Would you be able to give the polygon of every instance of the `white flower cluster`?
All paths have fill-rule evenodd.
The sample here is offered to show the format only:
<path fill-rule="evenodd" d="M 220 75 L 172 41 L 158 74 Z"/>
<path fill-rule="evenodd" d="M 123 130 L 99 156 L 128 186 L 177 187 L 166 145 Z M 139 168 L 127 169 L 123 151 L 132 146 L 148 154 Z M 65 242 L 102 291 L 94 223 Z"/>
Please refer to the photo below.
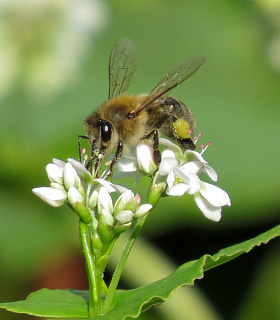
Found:
<path fill-rule="evenodd" d="M 207 218 L 217 222 L 221 219 L 221 210 L 223 206 L 230 206 L 231 202 L 227 193 L 220 188 L 212 184 L 202 181 L 199 176 L 202 171 L 213 181 L 217 181 L 217 173 L 206 161 L 202 156 L 202 154 L 195 151 L 187 150 L 184 153 L 177 145 L 166 139 L 161 138 L 160 143 L 166 148 L 162 153 L 162 160 L 157 172 L 155 172 L 155 165 L 153 159 L 153 150 L 150 146 L 142 144 L 138 145 L 135 153 L 136 157 L 131 156 L 123 158 L 117 165 L 118 170 L 126 174 L 133 172 L 141 171 L 146 174 L 154 175 L 153 183 L 158 184 L 163 183 L 166 187 L 165 191 L 167 195 L 174 196 L 181 196 L 187 193 L 194 196 L 195 201 L 201 211 Z"/>
<path fill-rule="evenodd" d="M 132 191 L 121 186 L 112 183 L 103 179 L 95 179 L 86 169 L 81 163 L 73 159 L 68 159 L 67 164 L 54 158 L 53 163 L 46 165 L 46 170 L 51 183 L 49 187 L 34 188 L 32 191 L 39 197 L 51 206 L 59 207 L 66 203 L 77 213 L 84 222 L 93 226 L 95 241 L 99 240 L 103 243 L 112 241 L 113 238 L 130 227 L 134 219 L 137 219 L 145 215 L 153 206 L 149 204 L 141 204 L 141 199 L 139 195 L 135 195 Z M 116 192 L 120 194 L 114 205 L 110 194 Z"/>
<path fill-rule="evenodd" d="M 67 163 L 54 159 L 53 163 L 47 165 L 46 169 L 51 183 L 51 187 L 34 188 L 33 192 L 49 204 L 55 207 L 61 206 L 65 203 L 71 206 L 84 222 L 91 224 L 96 232 L 96 237 L 100 238 L 102 242 L 111 241 L 116 235 L 130 227 L 134 219 L 138 219 L 151 210 L 152 204 L 141 204 L 141 198 L 130 190 L 122 186 L 114 184 L 104 179 L 96 178 L 78 161 L 69 158 Z M 181 196 L 185 194 L 193 195 L 197 206 L 208 219 L 218 222 L 221 218 L 222 207 L 231 205 L 229 195 L 219 187 L 201 180 L 199 175 L 203 172 L 213 181 L 218 181 L 217 173 L 202 156 L 206 148 L 200 153 L 189 150 L 184 151 L 171 141 L 161 138 L 160 143 L 166 148 L 162 153 L 162 159 L 159 167 L 154 163 L 152 147 L 144 143 L 140 143 L 129 155 L 123 156 L 115 166 L 114 176 L 132 175 L 135 177 L 149 174 L 152 178 L 152 190 L 160 189 L 160 195 L 163 191 L 170 196 Z M 120 193 L 119 197 L 114 203 L 111 195 L 115 192 Z"/>

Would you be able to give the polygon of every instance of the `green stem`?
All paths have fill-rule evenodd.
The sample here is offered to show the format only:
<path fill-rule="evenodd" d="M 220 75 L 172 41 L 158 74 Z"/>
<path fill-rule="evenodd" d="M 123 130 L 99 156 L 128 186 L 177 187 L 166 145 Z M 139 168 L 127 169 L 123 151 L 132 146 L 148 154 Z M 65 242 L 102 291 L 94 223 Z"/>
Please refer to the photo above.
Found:
<path fill-rule="evenodd" d="M 86 266 L 89 284 L 89 318 L 93 318 L 101 314 L 101 286 L 102 278 L 97 271 L 95 263 L 90 244 L 90 239 L 88 231 L 88 226 L 84 222 L 80 221 L 80 236 L 82 244 L 82 247 L 86 262 Z"/>
<path fill-rule="evenodd" d="M 107 296 L 104 304 L 103 309 L 104 315 L 110 311 L 113 301 L 117 288 L 120 279 L 126 262 L 134 244 L 139 233 L 146 221 L 148 217 L 149 213 L 137 221 L 132 231 L 131 235 L 126 244 L 120 259 L 117 265 L 110 284 L 109 287 Z M 159 200 L 164 188 L 160 186 L 158 187 L 152 188 L 149 196 L 148 201 L 151 205 L 152 204 L 154 208 Z"/>
<path fill-rule="evenodd" d="M 148 214 L 144 216 L 145 217 L 139 219 L 136 223 L 133 230 L 131 235 L 125 246 L 121 257 L 117 265 L 110 284 L 109 287 L 107 296 L 103 308 L 104 314 L 108 313 L 110 311 L 114 296 L 117 289 L 118 284 L 126 262 L 130 252 L 138 235 L 144 224 L 148 216 Z"/>

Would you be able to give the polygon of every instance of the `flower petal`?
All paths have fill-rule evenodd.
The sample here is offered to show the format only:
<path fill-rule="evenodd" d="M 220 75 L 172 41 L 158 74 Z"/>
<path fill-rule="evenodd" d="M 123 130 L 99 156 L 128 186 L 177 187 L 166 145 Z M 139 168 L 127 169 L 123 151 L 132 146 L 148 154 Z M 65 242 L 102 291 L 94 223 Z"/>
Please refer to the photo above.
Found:
<path fill-rule="evenodd" d="M 54 207 L 58 207 L 62 206 L 65 202 L 67 198 L 67 194 L 66 191 L 61 190 L 52 188 L 50 187 L 39 187 L 41 188 L 36 188 L 32 189 L 33 193 L 39 197 L 44 201 L 50 205 Z"/>
<path fill-rule="evenodd" d="M 160 144 L 164 146 L 168 149 L 172 151 L 176 154 L 178 154 L 182 155 L 182 151 L 180 147 L 171 141 L 167 139 L 163 138 L 158 139 L 160 140 Z"/>
<path fill-rule="evenodd" d="M 114 184 L 106 180 L 99 178 L 98 178 L 94 180 L 94 182 L 98 182 L 101 185 L 106 188 L 109 193 L 115 192 L 122 193 L 126 192 L 128 189 L 122 186 Z"/>
<path fill-rule="evenodd" d="M 208 164 L 204 164 L 203 167 L 203 171 L 205 171 L 208 176 L 214 181 L 217 181 L 218 180 L 218 176 L 216 171 L 209 165 Z"/>
<path fill-rule="evenodd" d="M 168 173 L 172 172 L 174 167 L 178 165 L 178 161 L 175 158 L 171 157 L 169 158 L 163 158 L 160 164 L 159 169 L 159 175 L 160 175 L 164 176 L 170 174 Z"/>
<path fill-rule="evenodd" d="M 166 195 L 167 194 L 171 196 L 181 196 L 185 194 L 185 193 L 189 191 L 190 187 L 189 185 L 182 183 L 177 183 L 179 184 L 174 184 L 171 188 L 167 187 L 166 191 Z"/>
<path fill-rule="evenodd" d="M 172 158 L 176 159 L 175 153 L 173 151 L 166 149 L 161 153 L 161 155 L 162 159 L 167 158 Z"/>
<path fill-rule="evenodd" d="M 125 156 L 121 156 L 123 157 L 115 164 L 115 169 L 116 169 L 121 172 L 133 172 L 137 171 L 137 164 L 136 157 L 134 158 L 129 157 Z"/>
<path fill-rule="evenodd" d="M 226 206 L 224 205 L 230 206 L 231 204 L 231 202 L 229 196 L 225 191 L 220 188 L 216 186 L 205 182 L 201 182 L 201 187 L 200 191 L 203 197 L 210 203 L 214 206 Z"/>
<path fill-rule="evenodd" d="M 53 159 L 53 163 L 59 167 L 63 169 L 64 169 L 65 164 L 66 163 L 61 160 L 54 158 Z"/>
<path fill-rule="evenodd" d="M 91 183 L 93 179 L 91 173 L 78 161 L 74 159 L 68 158 L 68 161 L 73 167 L 76 171 L 79 176 L 86 182 Z"/>
<path fill-rule="evenodd" d="M 169 189 L 171 189 L 175 183 L 175 175 L 173 171 L 171 171 L 167 177 L 166 182 Z"/>
<path fill-rule="evenodd" d="M 134 215 L 134 219 L 135 217 L 136 219 L 141 217 L 148 213 L 152 208 L 153 206 L 150 204 L 142 204 L 136 211 Z"/>
<path fill-rule="evenodd" d="M 200 192 L 197 192 L 194 196 L 195 201 L 197 205 L 204 215 L 207 218 L 211 220 L 216 222 L 220 221 L 221 217 L 221 207 L 219 206 L 217 207 L 212 205 L 202 196 L 201 196 Z"/>
<path fill-rule="evenodd" d="M 207 162 L 202 156 L 199 152 L 191 150 L 186 150 L 184 153 L 185 157 L 187 158 L 188 162 L 193 161 L 198 161 L 202 163 L 207 163 Z"/>
<path fill-rule="evenodd" d="M 193 174 L 198 174 L 198 173 L 203 166 L 201 162 L 197 161 L 192 161 L 187 163 L 186 163 L 179 168 L 185 173 L 188 174 L 190 173 Z"/>

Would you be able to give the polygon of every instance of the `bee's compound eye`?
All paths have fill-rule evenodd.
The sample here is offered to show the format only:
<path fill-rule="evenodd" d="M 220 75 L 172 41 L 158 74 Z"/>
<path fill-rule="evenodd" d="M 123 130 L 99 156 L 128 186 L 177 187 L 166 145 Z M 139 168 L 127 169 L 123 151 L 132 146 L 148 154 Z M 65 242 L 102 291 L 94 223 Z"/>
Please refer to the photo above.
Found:
<path fill-rule="evenodd" d="M 102 142 L 106 142 L 104 143 L 110 142 L 112 135 L 112 127 L 111 123 L 107 121 L 102 120 L 99 122 L 101 122 L 100 126 L 101 138 Z"/>

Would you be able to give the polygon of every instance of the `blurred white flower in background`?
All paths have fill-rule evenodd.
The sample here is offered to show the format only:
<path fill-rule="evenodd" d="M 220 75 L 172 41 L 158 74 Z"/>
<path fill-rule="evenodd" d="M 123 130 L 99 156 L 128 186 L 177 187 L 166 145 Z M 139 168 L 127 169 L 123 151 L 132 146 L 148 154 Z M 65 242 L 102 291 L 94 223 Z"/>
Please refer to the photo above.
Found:
<path fill-rule="evenodd" d="M 79 75 L 81 65 L 86 55 L 92 47 L 95 37 L 105 28 L 108 14 L 107 7 L 103 1 L 99 0 L 24 0 L 0 0 L 0 97 L 6 95 L 19 83 L 23 85 L 25 90 L 33 96 L 47 99 L 51 98 L 67 85 L 71 84 Z"/>
<path fill-rule="evenodd" d="M 272 69 L 280 74 L 280 0 L 252 0 L 253 4 L 260 10 L 263 17 L 265 19 L 263 29 L 269 32 L 268 36 L 264 37 L 267 42 L 267 49 L 268 61 Z"/>

